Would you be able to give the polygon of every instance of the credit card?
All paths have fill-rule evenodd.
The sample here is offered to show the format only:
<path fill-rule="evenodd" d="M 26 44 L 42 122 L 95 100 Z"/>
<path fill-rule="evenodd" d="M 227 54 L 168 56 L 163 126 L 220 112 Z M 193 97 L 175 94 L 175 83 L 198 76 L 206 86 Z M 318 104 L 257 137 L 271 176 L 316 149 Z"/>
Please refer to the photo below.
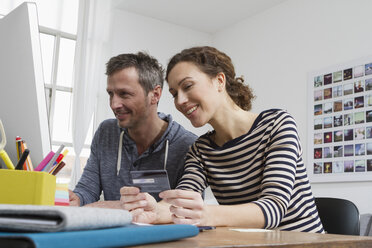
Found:
<path fill-rule="evenodd" d="M 132 179 L 133 186 L 140 188 L 140 192 L 158 193 L 166 190 L 170 190 L 170 185 L 168 177 L 167 172 L 166 170 L 144 170 L 140 171 L 130 171 L 130 172 Z"/>

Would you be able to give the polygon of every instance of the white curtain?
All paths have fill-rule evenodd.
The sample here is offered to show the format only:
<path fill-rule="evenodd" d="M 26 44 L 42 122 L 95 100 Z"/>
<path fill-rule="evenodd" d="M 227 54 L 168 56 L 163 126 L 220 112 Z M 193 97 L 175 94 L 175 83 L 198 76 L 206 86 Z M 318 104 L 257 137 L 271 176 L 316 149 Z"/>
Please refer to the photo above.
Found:
<path fill-rule="evenodd" d="M 105 66 L 108 50 L 108 41 L 110 33 L 111 17 L 111 0 L 79 0 L 79 9 L 78 26 L 74 73 L 73 119 L 72 131 L 74 151 L 76 155 L 71 177 L 70 188 L 73 189 L 81 176 L 80 156 L 94 112 L 96 106 L 99 84 L 106 80 L 105 74 Z"/>

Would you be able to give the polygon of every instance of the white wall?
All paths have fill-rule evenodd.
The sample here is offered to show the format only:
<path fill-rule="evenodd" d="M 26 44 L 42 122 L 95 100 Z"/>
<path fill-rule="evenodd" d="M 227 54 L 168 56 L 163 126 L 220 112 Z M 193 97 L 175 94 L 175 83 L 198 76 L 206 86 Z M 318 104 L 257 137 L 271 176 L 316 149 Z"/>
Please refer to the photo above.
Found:
<path fill-rule="evenodd" d="M 257 96 L 253 106 L 253 111 L 257 112 L 274 107 L 286 109 L 294 116 L 298 124 L 300 137 L 302 141 L 303 150 L 307 152 L 307 73 L 337 64 L 342 63 L 372 54 L 372 33 L 368 30 L 372 19 L 370 12 L 372 8 L 372 0 L 288 0 L 282 4 L 245 20 L 214 35 L 210 35 L 179 26 L 123 11 L 116 11 L 114 17 L 112 43 L 112 56 L 126 52 L 134 52 L 145 50 L 157 58 L 165 66 L 172 55 L 184 48 L 196 45 L 214 45 L 232 57 L 237 71 L 237 75 L 243 74 Z M 361 213 L 372 213 L 372 178 L 370 182 L 326 183 L 311 184 L 315 196 L 329 196 L 345 198 L 353 201 L 358 207 Z M 176 120 L 188 129 L 194 131 L 197 135 L 204 133 L 207 129 L 195 130 L 186 119 L 175 110 L 172 99 L 165 84 L 163 96 L 159 106 L 159 110 L 173 115 Z M 106 85 L 104 81 L 99 96 L 97 122 L 113 117 L 110 109 L 105 91 Z M 306 152 L 303 158 L 307 161 Z"/>
<path fill-rule="evenodd" d="M 211 35 L 186 28 L 161 21 L 139 15 L 124 11 L 115 10 L 113 19 L 112 42 L 112 51 L 111 56 L 115 56 L 122 53 L 135 53 L 139 51 L 145 51 L 159 60 L 166 70 L 167 61 L 175 54 L 185 48 L 197 45 L 206 45 L 211 43 Z M 165 113 L 170 113 L 177 122 L 181 124 L 187 129 L 192 131 L 198 135 L 205 133 L 209 129 L 206 127 L 195 129 L 186 118 L 175 109 L 172 96 L 168 91 L 167 83 L 164 83 L 164 87 L 158 110 Z M 114 118 L 108 103 L 108 97 L 106 91 L 106 82 L 102 82 L 98 103 L 97 123 L 107 118 Z"/>
<path fill-rule="evenodd" d="M 230 55 L 236 67 L 238 75 L 245 74 L 246 82 L 252 86 L 257 97 L 253 108 L 255 112 L 274 107 L 286 109 L 294 116 L 297 122 L 304 152 L 307 151 L 307 95 L 313 92 L 307 92 L 307 73 L 326 67 L 356 59 L 372 54 L 372 32 L 370 32 L 372 1 L 368 0 L 289 0 L 284 3 L 219 32 L 213 36 L 213 42 L 215 46 Z M 360 213 L 372 213 L 372 177 L 370 182 L 329 183 L 321 183 L 311 184 L 315 196 L 329 196 L 345 198 L 351 200 L 358 206 Z M 307 161 L 305 152 L 305 161 Z"/>

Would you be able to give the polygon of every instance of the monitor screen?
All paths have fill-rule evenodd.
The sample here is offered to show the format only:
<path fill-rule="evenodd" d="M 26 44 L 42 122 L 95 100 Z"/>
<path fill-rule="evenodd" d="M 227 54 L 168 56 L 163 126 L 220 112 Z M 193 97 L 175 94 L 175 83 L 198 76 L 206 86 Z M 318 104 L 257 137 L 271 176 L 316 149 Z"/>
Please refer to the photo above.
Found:
<path fill-rule="evenodd" d="M 14 165 L 17 163 L 17 159 L 15 139 L 18 136 L 25 140 L 30 151 L 30 155 L 33 166 L 36 167 L 51 149 L 44 85 L 38 21 L 36 4 L 25 2 L 11 12 L 0 20 L 0 32 L 1 36 L 0 43 L 0 118 L 4 125 L 7 143 L 5 149 Z M 0 161 L 4 166 L 3 161 Z"/>

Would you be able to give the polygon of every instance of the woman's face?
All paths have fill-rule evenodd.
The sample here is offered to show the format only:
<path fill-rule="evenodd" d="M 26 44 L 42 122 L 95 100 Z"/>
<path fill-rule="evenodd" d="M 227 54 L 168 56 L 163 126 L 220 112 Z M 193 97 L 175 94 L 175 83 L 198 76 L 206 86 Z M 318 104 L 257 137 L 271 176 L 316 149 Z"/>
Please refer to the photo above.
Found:
<path fill-rule="evenodd" d="M 174 103 L 178 111 L 184 114 L 191 122 L 194 127 L 200 127 L 209 122 L 213 118 L 220 103 L 220 85 L 218 76 L 215 78 L 211 78 L 206 74 L 199 70 L 197 66 L 189 62 L 181 62 L 175 65 L 168 75 L 169 90 L 174 98 Z"/>

